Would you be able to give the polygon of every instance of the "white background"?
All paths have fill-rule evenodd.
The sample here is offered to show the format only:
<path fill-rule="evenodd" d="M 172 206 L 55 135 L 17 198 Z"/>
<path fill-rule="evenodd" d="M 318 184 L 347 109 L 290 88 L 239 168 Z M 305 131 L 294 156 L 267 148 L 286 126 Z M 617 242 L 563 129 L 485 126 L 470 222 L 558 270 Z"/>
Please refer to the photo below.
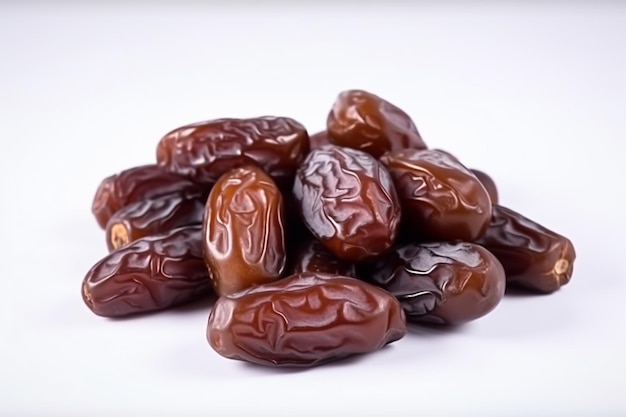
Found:
<path fill-rule="evenodd" d="M 261 6 L 239 2 L 227 8 L 187 2 L 178 6 L 129 4 L 0 6 L 0 186 L 1 190 L 0 415 L 205 416 L 247 415 L 441 416 L 601 416 L 626 415 L 626 316 L 624 183 L 626 126 L 626 8 L 616 3 L 566 2 L 450 2 L 359 6 L 357 2 L 293 6 L 277 1 Z M 428 144 L 452 151 L 469 166 L 484 169 L 498 181 L 502 202 L 572 239 L 578 253 L 573 280 L 558 293 L 543 297 L 507 297 L 491 315 L 455 331 L 415 331 L 382 351 L 345 363 L 297 372 L 262 369 L 219 357 L 208 345 L 204 335 L 209 306 L 205 304 L 137 319 L 113 321 L 94 316 L 82 303 L 79 286 L 86 271 L 106 253 L 105 241 L 90 212 L 91 198 L 101 179 L 119 170 L 154 161 L 156 141 L 166 132 L 182 124 L 224 116 L 241 117 L 269 114 L 293 116 L 314 132 L 324 127 L 326 115 L 338 92 L 360 87 L 385 97 L 411 114 Z"/>

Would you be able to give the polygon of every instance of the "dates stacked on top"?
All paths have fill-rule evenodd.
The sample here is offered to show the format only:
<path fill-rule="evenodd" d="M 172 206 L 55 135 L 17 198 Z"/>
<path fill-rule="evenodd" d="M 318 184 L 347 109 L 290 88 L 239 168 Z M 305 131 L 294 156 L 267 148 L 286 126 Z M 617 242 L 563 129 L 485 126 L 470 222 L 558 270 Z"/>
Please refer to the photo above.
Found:
<path fill-rule="evenodd" d="M 503 299 L 506 287 L 519 287 L 531 292 L 552 293 L 570 281 L 576 256 L 572 241 L 501 204 L 495 181 L 483 171 L 465 166 L 460 159 L 445 151 L 427 147 L 410 116 L 394 104 L 362 89 L 340 92 L 328 115 L 326 129 L 311 136 L 302 124 L 288 117 L 222 118 L 182 126 L 167 133 L 156 143 L 156 163 L 138 166 L 103 179 L 94 196 L 92 211 L 98 225 L 105 230 L 108 254 L 88 271 L 81 286 L 82 299 L 92 312 L 103 317 L 119 317 L 165 310 L 191 301 L 218 295 L 206 328 L 209 345 L 221 356 L 269 366 L 311 366 L 377 350 L 406 336 L 407 322 L 454 326 L 474 321 L 492 312 Z"/>

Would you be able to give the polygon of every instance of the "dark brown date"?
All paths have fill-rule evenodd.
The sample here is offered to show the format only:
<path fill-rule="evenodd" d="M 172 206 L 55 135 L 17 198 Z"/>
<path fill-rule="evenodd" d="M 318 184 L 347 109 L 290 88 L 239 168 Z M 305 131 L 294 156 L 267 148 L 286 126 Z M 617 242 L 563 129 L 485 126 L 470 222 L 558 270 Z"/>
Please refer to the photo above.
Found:
<path fill-rule="evenodd" d="M 142 238 L 111 253 L 93 266 L 86 275 L 82 284 L 82 294 L 85 304 L 97 315 L 105 317 L 118 317 L 161 310 L 178 305 L 206 296 L 210 295 L 210 284 L 208 271 L 202 256 L 202 226 L 189 226 L 161 234 Z"/>
<path fill-rule="evenodd" d="M 110 218 L 106 228 L 106 238 L 108 249 L 112 251 L 144 237 L 165 232 L 179 227 L 197 224 L 201 225 L 205 206 L 206 195 L 198 191 L 188 191 L 169 194 L 158 198 L 143 200 L 126 206 L 118 211 Z"/>
<path fill-rule="evenodd" d="M 571 281 L 576 253 L 572 243 L 568 238 L 556 233 L 510 209 L 499 205 L 493 205 L 491 224 L 484 235 L 477 242 L 493 253 L 500 261 L 505 269 L 508 285 L 543 293 L 552 293 Z"/>
<path fill-rule="evenodd" d="M 318 240 L 314 238 L 310 238 L 300 245 L 295 251 L 292 269 L 292 273 L 297 273 L 310 272 L 314 273 L 319 272 L 351 277 L 356 277 L 356 271 L 354 263 L 339 259 L 332 253 Z"/>
<path fill-rule="evenodd" d="M 221 175 L 234 168 L 252 164 L 258 165 L 280 185 L 291 186 L 294 173 L 309 149 L 309 140 L 307 132 L 303 125 L 290 118 L 265 116 L 256 118 L 241 119 L 225 118 L 202 122 L 180 127 L 166 134 L 159 142 L 157 148 L 157 162 L 173 172 L 191 177 L 198 182 L 215 182 Z"/>
<path fill-rule="evenodd" d="M 157 165 L 144 165 L 125 170 L 104 179 L 99 186 L 95 194 L 92 205 L 92 212 L 101 228 L 105 228 L 111 216 L 125 206 L 143 200 L 157 197 L 174 192 L 189 190 L 200 190 L 201 188 L 189 179 L 166 171 Z M 203 185 L 202 190 L 208 194 L 209 187 Z"/>
<path fill-rule="evenodd" d="M 294 184 L 293 193 L 298 203 L 304 222 L 314 236 L 318 239 L 338 258 L 354 262 L 377 256 L 387 251 L 393 244 L 397 236 L 401 213 L 399 201 L 391 178 L 385 167 L 369 154 L 359 150 L 331 145 L 326 145 L 311 151 L 297 172 Z"/>
<path fill-rule="evenodd" d="M 313 149 L 317 148 L 321 146 L 331 144 L 330 140 L 329 139 L 328 132 L 325 130 L 310 136 L 310 148 Z"/>
<path fill-rule="evenodd" d="M 362 90 L 348 90 L 339 94 L 327 118 L 327 128 L 330 141 L 336 145 L 359 149 L 368 153 L 377 158 L 387 151 L 408 148 L 425 149 L 426 146 L 411 118 L 401 109 L 378 96 Z"/>
<path fill-rule="evenodd" d="M 490 222 L 491 202 L 487 191 L 474 174 L 457 160 L 439 151 L 406 149 L 401 151 L 385 153 L 380 160 L 388 169 L 392 177 L 401 202 L 404 218 L 410 226 L 416 239 L 424 241 L 473 241 L 483 234 Z"/>
<path fill-rule="evenodd" d="M 405 336 L 406 332 L 405 316 L 397 300 L 384 290 L 353 278 L 319 273 L 304 273 L 290 276 L 274 283 L 251 288 L 236 294 L 218 299 L 210 315 L 207 328 L 207 338 L 212 348 L 221 355 L 228 358 L 247 361 L 261 365 L 301 367 L 318 365 L 357 354 L 372 352 Z"/>
<path fill-rule="evenodd" d="M 405 311 L 408 321 L 441 324 L 456 325 L 475 320 L 488 314 L 501 302 L 505 289 L 505 274 L 502 266 L 495 256 L 481 246 L 470 243 L 424 243 L 422 244 L 411 244 L 399 247 L 385 257 L 359 271 L 360 277 L 383 288 L 399 299 Z"/>
<path fill-rule="evenodd" d="M 208 198 L 203 222 L 205 259 L 212 272 L 211 277 L 212 286 L 218 295 L 228 295 L 252 286 L 271 282 L 281 278 L 286 266 L 285 223 L 285 213 L 283 198 L 275 183 L 260 167 L 252 165 L 231 170 L 217 181 Z"/>
<path fill-rule="evenodd" d="M 492 205 L 494 204 L 498 204 L 499 199 L 498 190 L 494 180 L 486 173 L 480 170 L 476 169 L 469 169 L 479 180 L 485 188 L 489 194 Z"/>

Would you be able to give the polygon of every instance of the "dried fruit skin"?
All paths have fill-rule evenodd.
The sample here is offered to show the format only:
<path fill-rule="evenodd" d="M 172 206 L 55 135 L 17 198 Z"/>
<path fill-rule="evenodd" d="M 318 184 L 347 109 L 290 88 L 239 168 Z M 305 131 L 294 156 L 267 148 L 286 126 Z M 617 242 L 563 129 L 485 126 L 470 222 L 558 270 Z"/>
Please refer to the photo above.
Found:
<path fill-rule="evenodd" d="M 571 241 L 565 237 L 506 207 L 499 205 L 494 205 L 492 213 L 492 221 L 486 232 L 477 242 L 493 253 L 500 261 L 505 269 L 508 285 L 543 293 L 551 293 L 570 282 L 576 257 L 575 249 Z"/>
<path fill-rule="evenodd" d="M 324 130 L 310 136 L 310 149 L 314 149 L 319 147 L 325 145 L 331 144 L 328 134 L 329 133 L 325 130 Z"/>
<path fill-rule="evenodd" d="M 296 249 L 292 269 L 292 274 L 307 272 L 315 273 L 318 272 L 350 277 L 356 277 L 356 273 L 355 264 L 338 258 L 333 254 L 320 242 L 314 238 L 310 238 L 306 240 Z"/>
<path fill-rule="evenodd" d="M 166 171 L 157 165 L 144 165 L 125 170 L 104 179 L 99 186 L 95 194 L 92 205 L 92 211 L 100 227 L 104 229 L 111 216 L 119 210 L 128 205 L 146 199 L 154 198 L 175 192 L 187 190 L 201 190 L 208 193 L 209 186 L 200 187 L 189 179 Z"/>
<path fill-rule="evenodd" d="M 500 302 L 505 292 L 505 275 L 503 267 L 494 255 L 479 245 L 464 242 L 455 244 L 449 243 L 429 243 L 405 245 L 397 248 L 390 254 L 365 268 L 360 273 L 360 277 L 388 291 L 400 300 L 409 321 L 454 325 L 465 323 L 482 317 L 491 312 Z"/>
<path fill-rule="evenodd" d="M 378 96 L 363 90 L 348 90 L 339 94 L 327 118 L 327 128 L 330 141 L 336 145 L 359 149 L 368 153 L 377 158 L 387 151 L 407 148 L 422 149 L 427 148 L 413 121 L 403 110 Z"/>
<path fill-rule="evenodd" d="M 380 158 L 391 174 L 402 205 L 403 214 L 416 239 L 423 241 L 473 241 L 483 234 L 489 225 L 491 212 L 491 203 L 488 193 L 477 177 L 457 160 L 439 151 L 406 149 L 400 151 L 387 153 Z"/>
<path fill-rule="evenodd" d="M 482 171 L 477 169 L 470 169 L 472 172 L 479 180 L 483 185 L 489 194 L 492 205 L 498 204 L 499 199 L 498 190 L 494 180 L 489 175 Z"/>
<path fill-rule="evenodd" d="M 106 239 L 109 252 L 144 237 L 169 231 L 179 227 L 196 224 L 201 225 L 204 211 L 206 198 L 205 194 L 198 191 L 189 191 L 185 192 L 178 192 L 152 199 L 143 200 L 126 206 L 115 213 L 110 219 L 106 227 Z"/>
<path fill-rule="evenodd" d="M 224 357 L 252 362 L 262 365 L 302 367 L 318 365 L 352 355 L 371 352 L 402 338 L 406 333 L 405 316 L 397 300 L 385 291 L 357 279 L 321 273 L 304 273 L 293 275 L 271 284 L 256 287 L 219 299 L 211 312 L 207 328 L 207 338 L 212 348 Z"/>
<path fill-rule="evenodd" d="M 283 199 L 279 189 L 269 176 L 259 167 L 250 165 L 232 170 L 225 174 L 217 181 L 208 198 L 203 222 L 205 259 L 212 272 L 211 279 L 213 288 L 218 295 L 230 294 L 252 286 L 271 282 L 280 278 L 285 270 L 286 260 L 285 231 L 285 215 Z"/>
<path fill-rule="evenodd" d="M 202 257 L 202 233 L 201 226 L 189 226 L 161 234 L 142 238 L 109 254 L 91 268 L 84 278 L 82 286 L 82 294 L 85 304 L 97 315 L 105 317 L 118 317 L 161 310 L 188 302 L 210 294 L 210 283 L 207 268 Z"/>
<path fill-rule="evenodd" d="M 309 149 L 309 140 L 307 132 L 303 125 L 290 118 L 265 116 L 245 119 L 225 118 L 196 123 L 180 127 L 166 134 L 159 142 L 157 148 L 157 160 L 160 165 L 173 172 L 188 176 L 201 183 L 207 182 L 212 183 L 218 180 L 221 175 L 234 168 L 252 164 L 258 165 L 280 185 L 284 183 L 290 186 L 295 171 Z"/>
<path fill-rule="evenodd" d="M 391 248 L 397 236 L 401 214 L 399 201 L 391 178 L 386 169 L 372 156 L 359 150 L 331 145 L 327 145 L 311 151 L 297 171 L 293 190 L 293 194 L 298 203 L 304 222 L 313 235 L 318 239 L 338 258 L 355 262 L 377 256 Z"/>

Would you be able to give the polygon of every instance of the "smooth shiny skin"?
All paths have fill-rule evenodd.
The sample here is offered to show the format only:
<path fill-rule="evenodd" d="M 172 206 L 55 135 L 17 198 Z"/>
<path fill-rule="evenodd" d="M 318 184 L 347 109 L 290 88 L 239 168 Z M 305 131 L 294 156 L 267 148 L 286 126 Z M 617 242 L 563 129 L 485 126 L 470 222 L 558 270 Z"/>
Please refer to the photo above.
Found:
<path fill-rule="evenodd" d="M 507 285 L 522 288 L 541 293 L 552 293 L 570 282 L 572 276 L 576 254 L 574 246 L 569 239 L 506 207 L 499 205 L 494 205 L 490 225 L 486 232 L 477 242 L 493 253 L 501 262 L 506 272 L 507 280 Z"/>
<path fill-rule="evenodd" d="M 162 310 L 210 295 L 209 273 L 202 257 L 202 231 L 199 225 L 180 228 L 161 234 L 142 238 L 109 254 L 91 268 L 84 278 L 81 289 L 83 300 L 89 309 L 97 315 L 105 317 L 119 317 Z"/>
<path fill-rule="evenodd" d="M 218 299 L 210 315 L 207 328 L 207 338 L 211 347 L 222 356 L 268 366 L 310 367 L 358 354 L 373 352 L 405 336 L 406 332 L 405 316 L 399 302 L 386 291 L 356 279 L 329 274 L 315 273 L 303 273 L 293 275 L 271 284 L 251 288 L 236 294 Z"/>
<path fill-rule="evenodd" d="M 497 187 L 495 182 L 492 177 L 483 171 L 476 169 L 469 169 L 479 180 L 483 185 L 489 194 L 492 205 L 498 204 L 499 200 L 499 195 Z"/>
<path fill-rule="evenodd" d="M 293 193 L 302 214 L 303 221 L 314 236 L 318 239 L 338 258 L 354 262 L 360 261 L 377 256 L 386 251 L 393 245 L 397 236 L 401 215 L 400 204 L 391 177 L 385 168 L 372 156 L 362 151 L 333 145 L 326 145 L 311 151 L 297 172 L 294 184 Z"/>
<path fill-rule="evenodd" d="M 180 127 L 166 134 L 158 143 L 156 155 L 158 164 L 173 172 L 188 176 L 201 183 L 217 181 L 221 175 L 234 168 L 252 164 L 258 165 L 281 186 L 291 187 L 294 173 L 309 149 L 308 133 L 303 125 L 293 119 L 284 117 L 262 116 L 262 117 L 242 119 L 226 118 L 201 122 Z"/>
<path fill-rule="evenodd" d="M 330 141 L 336 145 L 354 148 L 364 151 L 377 158 L 387 151 L 408 148 L 425 149 L 426 145 L 422 139 L 412 119 L 401 109 L 378 96 L 363 90 L 347 90 L 339 94 L 327 118 L 327 128 Z"/>
<path fill-rule="evenodd" d="M 440 151 L 406 149 L 401 151 L 385 153 L 380 159 L 390 172 L 402 205 L 403 216 L 415 240 L 422 241 L 473 241 L 482 235 L 488 227 L 491 216 L 491 203 L 488 192 L 475 175 L 464 166 L 455 158 L 451 157 Z"/>
<path fill-rule="evenodd" d="M 324 130 L 310 136 L 310 148 L 313 149 L 326 145 L 331 144 L 328 133 L 328 131 Z"/>
<path fill-rule="evenodd" d="M 449 243 L 433 243 L 411 244 L 398 247 L 392 252 L 372 265 L 363 266 L 360 277 L 388 291 L 400 300 L 409 321 L 453 325 L 457 325 L 478 319 L 488 314 L 500 303 L 505 291 L 505 275 L 503 267 L 494 255 L 479 245 L 464 242 L 455 244 Z"/>
<path fill-rule="evenodd" d="M 203 243 L 205 259 L 212 273 L 211 278 L 212 286 L 218 295 L 228 295 L 252 286 L 268 283 L 279 279 L 285 271 L 286 263 L 285 224 L 285 210 L 282 195 L 274 182 L 259 166 L 250 165 L 234 169 L 223 175 L 216 183 L 207 200 L 203 223 L 204 237 Z"/>

